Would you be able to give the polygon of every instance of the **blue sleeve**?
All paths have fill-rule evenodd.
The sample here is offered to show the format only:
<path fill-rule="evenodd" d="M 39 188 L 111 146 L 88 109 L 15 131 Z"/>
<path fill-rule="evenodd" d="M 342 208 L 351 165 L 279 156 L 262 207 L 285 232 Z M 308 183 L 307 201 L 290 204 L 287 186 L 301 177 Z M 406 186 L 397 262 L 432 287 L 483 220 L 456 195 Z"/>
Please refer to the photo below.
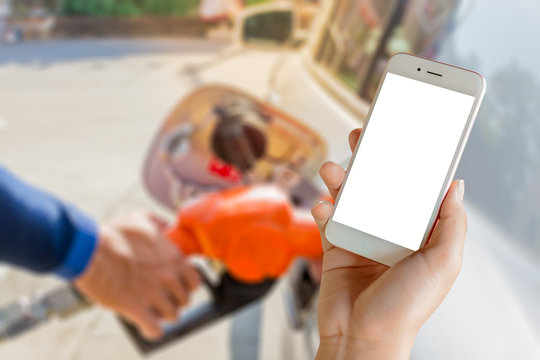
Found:
<path fill-rule="evenodd" d="M 97 228 L 94 221 L 71 206 L 67 205 L 50 195 L 23 182 L 0 166 L 0 262 L 5 262 L 37 272 L 52 272 L 66 279 L 70 280 L 81 274 L 89 263 L 97 245 Z"/>

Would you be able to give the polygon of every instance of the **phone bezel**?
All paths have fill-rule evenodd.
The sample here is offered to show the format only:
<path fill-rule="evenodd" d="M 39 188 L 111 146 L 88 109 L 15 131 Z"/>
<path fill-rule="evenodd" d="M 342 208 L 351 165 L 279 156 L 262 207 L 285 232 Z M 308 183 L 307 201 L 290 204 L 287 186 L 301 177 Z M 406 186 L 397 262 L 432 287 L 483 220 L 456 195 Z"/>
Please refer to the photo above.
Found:
<path fill-rule="evenodd" d="M 429 238 L 438 217 L 441 205 L 454 176 L 486 89 L 486 81 L 479 73 L 447 64 L 405 53 L 398 53 L 390 58 L 383 76 L 380 82 L 365 122 L 364 129 L 353 153 L 347 170 L 348 174 L 364 135 L 368 130 L 370 116 L 379 95 L 380 90 L 388 72 L 473 96 L 475 100 L 462 134 L 458 146 L 448 169 L 447 174 L 423 237 L 419 249 L 423 247 Z M 415 251 L 345 225 L 333 220 L 334 212 L 333 212 L 326 226 L 325 234 L 329 242 L 334 245 L 386 265 L 391 266 Z M 339 202 L 342 186 L 336 198 L 334 210 Z M 437 76 L 426 71 L 443 75 Z M 346 175 L 343 184 L 348 180 Z"/>

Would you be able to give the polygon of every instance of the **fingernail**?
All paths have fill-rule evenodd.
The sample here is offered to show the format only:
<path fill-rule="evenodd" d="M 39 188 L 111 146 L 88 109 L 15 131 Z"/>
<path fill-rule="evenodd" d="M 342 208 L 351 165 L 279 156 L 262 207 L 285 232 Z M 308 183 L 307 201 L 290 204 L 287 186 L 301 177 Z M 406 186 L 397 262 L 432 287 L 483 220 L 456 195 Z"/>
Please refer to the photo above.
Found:
<path fill-rule="evenodd" d="M 314 205 L 312 206 L 311 211 L 313 214 L 313 211 L 323 203 L 323 201 L 319 201 Z"/>
<path fill-rule="evenodd" d="M 329 202 L 327 201 L 318 201 L 312 208 L 311 210 L 312 216 L 316 219 L 320 218 L 320 214 L 318 214 L 318 211 L 316 211 L 317 208 L 323 205 L 329 204 Z"/>
<path fill-rule="evenodd" d="M 460 201 L 463 201 L 464 199 L 465 185 L 464 180 L 459 180 L 457 186 L 457 194 Z"/>
<path fill-rule="evenodd" d="M 327 201 L 321 200 L 317 202 L 312 208 L 312 210 L 320 206 L 321 205 L 331 204 Z"/>

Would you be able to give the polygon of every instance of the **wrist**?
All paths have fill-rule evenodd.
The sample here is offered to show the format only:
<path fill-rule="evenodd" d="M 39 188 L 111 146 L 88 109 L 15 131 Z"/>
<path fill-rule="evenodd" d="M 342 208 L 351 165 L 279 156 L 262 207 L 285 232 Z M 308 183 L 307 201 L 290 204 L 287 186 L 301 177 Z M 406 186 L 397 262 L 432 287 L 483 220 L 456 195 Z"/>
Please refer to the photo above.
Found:
<path fill-rule="evenodd" d="M 346 336 L 333 336 L 321 338 L 321 339 L 316 359 L 319 360 L 331 359 L 336 360 L 345 360 L 362 359 L 375 360 L 390 359 L 394 360 L 409 359 L 414 339 L 396 339 L 373 342 L 374 341 L 364 341 Z"/>
<path fill-rule="evenodd" d="M 84 273 L 95 254 L 98 242 L 98 230 L 97 225 L 92 218 L 88 217 L 77 210 L 73 208 L 69 208 L 67 215 L 74 229 L 72 235 L 70 247 L 62 262 L 54 271 L 55 274 L 67 280 L 74 280 Z"/>
<path fill-rule="evenodd" d="M 87 290 L 92 289 L 98 284 L 102 283 L 110 275 L 115 272 L 115 269 L 111 269 L 111 265 L 115 265 L 117 259 L 111 258 L 110 246 L 111 230 L 105 226 L 99 225 L 97 230 L 96 241 L 96 245 L 93 253 L 83 272 L 80 275 L 73 279 L 73 285 L 85 296 L 90 300 L 97 302 L 98 299 L 94 298 Z"/>

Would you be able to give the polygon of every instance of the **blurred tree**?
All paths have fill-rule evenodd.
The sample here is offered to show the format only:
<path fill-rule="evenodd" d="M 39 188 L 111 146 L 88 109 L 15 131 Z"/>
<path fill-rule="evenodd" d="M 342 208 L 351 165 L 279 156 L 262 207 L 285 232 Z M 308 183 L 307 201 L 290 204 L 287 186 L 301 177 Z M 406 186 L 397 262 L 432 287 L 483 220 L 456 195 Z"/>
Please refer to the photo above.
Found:
<path fill-rule="evenodd" d="M 534 74 L 516 64 L 511 64 L 495 72 L 489 79 L 489 87 L 475 127 L 471 134 L 469 143 L 464 153 L 458 176 L 466 178 L 470 198 L 482 206 L 487 213 L 491 215 L 502 228 L 515 235 L 528 237 L 527 241 L 536 242 L 540 252 L 538 238 L 540 234 L 540 215 L 537 210 L 540 197 L 540 185 L 537 181 L 540 171 L 540 147 L 537 142 L 540 137 L 540 123 L 537 118 L 540 111 L 540 101 L 537 94 L 540 94 L 540 83 Z"/>
<path fill-rule="evenodd" d="M 66 15 L 112 16 L 129 16 L 152 15 L 177 15 L 196 14 L 200 0 L 64 0 L 63 3 L 62 13 Z"/>
<path fill-rule="evenodd" d="M 128 16 L 151 15 L 196 15 L 201 0 L 47 0 L 48 2 L 61 3 L 61 12 L 66 15 L 112 16 Z M 271 1 L 272 0 L 243 0 L 247 6 Z"/>
<path fill-rule="evenodd" d="M 254 5 L 262 3 L 272 1 L 270 0 L 246 0 L 245 2 L 246 6 Z"/>

